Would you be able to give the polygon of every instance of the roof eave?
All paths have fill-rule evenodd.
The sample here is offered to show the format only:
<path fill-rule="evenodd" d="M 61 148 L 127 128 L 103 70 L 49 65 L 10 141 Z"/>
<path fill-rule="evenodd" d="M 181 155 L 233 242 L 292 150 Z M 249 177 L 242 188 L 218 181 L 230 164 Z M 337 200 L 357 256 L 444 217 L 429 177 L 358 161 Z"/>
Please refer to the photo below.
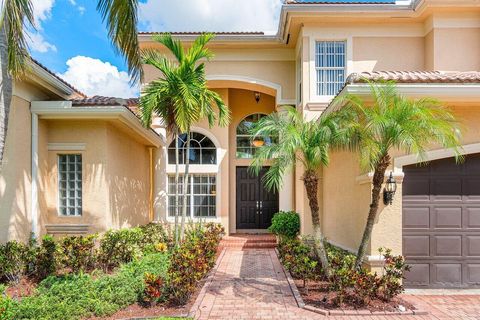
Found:
<path fill-rule="evenodd" d="M 99 106 L 85 106 L 87 107 L 72 106 L 72 101 L 33 101 L 31 109 L 32 113 L 38 114 L 42 119 L 93 119 L 118 120 L 123 123 L 135 132 L 139 136 L 146 140 L 150 144 L 156 147 L 165 146 L 165 138 L 156 133 L 153 129 L 143 127 L 137 117 L 125 106 L 107 106 L 103 105 Z"/>
<path fill-rule="evenodd" d="M 429 97 L 437 99 L 444 103 L 474 103 L 480 101 L 480 83 L 398 83 L 396 86 L 399 94 L 415 99 Z M 352 84 L 348 84 L 337 94 L 336 98 L 347 94 L 351 94 L 363 97 L 367 97 L 371 96 L 371 86 L 367 83 L 354 83 Z M 333 99 L 325 111 L 327 113 L 332 112 L 341 108 L 336 99 Z M 377 84 L 381 86 L 383 84 Z"/>

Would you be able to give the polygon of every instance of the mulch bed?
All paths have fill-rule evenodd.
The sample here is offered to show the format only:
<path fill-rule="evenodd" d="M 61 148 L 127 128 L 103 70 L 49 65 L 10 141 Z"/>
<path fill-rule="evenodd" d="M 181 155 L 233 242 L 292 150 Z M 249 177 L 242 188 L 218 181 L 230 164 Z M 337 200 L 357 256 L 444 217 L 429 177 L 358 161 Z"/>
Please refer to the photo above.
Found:
<path fill-rule="evenodd" d="M 336 292 L 329 291 L 327 282 L 318 282 L 308 281 L 308 291 L 303 285 L 303 281 L 295 279 L 295 283 L 300 293 L 305 304 L 328 310 L 367 310 L 371 312 L 377 312 L 381 311 L 392 312 L 398 312 L 401 305 L 407 310 L 415 310 L 415 306 L 399 297 L 394 298 L 391 302 L 387 302 L 380 300 L 372 300 L 367 306 L 355 299 L 353 293 L 344 299 L 343 305 L 340 306 L 338 302 L 338 296 Z"/>
<path fill-rule="evenodd" d="M 5 293 L 9 296 L 16 299 L 20 299 L 23 297 L 30 296 L 36 288 L 37 286 L 37 282 L 33 279 L 26 277 L 22 277 L 18 283 L 10 285 L 6 290 Z"/>

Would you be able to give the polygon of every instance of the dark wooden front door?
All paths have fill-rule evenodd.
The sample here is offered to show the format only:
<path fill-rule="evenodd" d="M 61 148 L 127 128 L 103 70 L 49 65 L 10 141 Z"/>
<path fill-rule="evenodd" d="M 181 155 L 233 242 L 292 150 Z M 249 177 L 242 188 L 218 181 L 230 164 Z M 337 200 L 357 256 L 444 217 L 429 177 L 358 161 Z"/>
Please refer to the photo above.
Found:
<path fill-rule="evenodd" d="M 236 219 L 237 229 L 265 229 L 270 226 L 272 217 L 278 210 L 278 193 L 269 191 L 265 189 L 261 181 L 268 168 L 263 168 L 258 176 L 255 175 L 249 172 L 248 167 L 236 167 Z"/>

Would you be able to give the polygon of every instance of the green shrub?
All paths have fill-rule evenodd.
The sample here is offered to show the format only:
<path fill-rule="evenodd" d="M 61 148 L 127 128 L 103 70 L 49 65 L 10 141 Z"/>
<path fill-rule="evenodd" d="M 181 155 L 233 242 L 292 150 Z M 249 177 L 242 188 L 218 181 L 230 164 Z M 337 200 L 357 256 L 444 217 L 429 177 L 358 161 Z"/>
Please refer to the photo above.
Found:
<path fill-rule="evenodd" d="M 15 316 L 14 311 L 17 305 L 17 302 L 5 295 L 5 291 L 6 287 L 4 285 L 0 285 L 0 320 L 14 320 Z"/>
<path fill-rule="evenodd" d="M 26 266 L 25 257 L 28 250 L 27 246 L 19 242 L 13 240 L 0 245 L 0 279 L 6 280 L 8 282 L 18 282 L 21 276 L 26 270 Z"/>
<path fill-rule="evenodd" d="M 186 303 L 193 292 L 195 291 L 198 281 L 202 279 L 213 266 L 215 262 L 216 251 L 224 231 L 223 227 L 217 224 L 209 223 L 204 226 L 200 225 L 196 225 L 189 229 L 184 240 L 179 247 L 174 250 L 171 257 L 170 268 L 168 269 L 169 287 L 171 291 L 173 300 L 180 304 Z"/>
<path fill-rule="evenodd" d="M 277 235 L 281 238 L 284 237 L 288 237 L 292 238 L 298 236 L 300 229 L 300 219 L 298 213 L 292 211 L 286 212 L 282 211 L 275 214 L 272 219 L 272 223 L 268 230 L 273 233 Z"/>
<path fill-rule="evenodd" d="M 165 286 L 164 279 L 160 276 L 149 273 L 144 274 L 144 280 L 145 288 L 143 293 L 141 296 L 142 305 L 143 304 L 150 306 L 154 305 L 161 301 L 164 295 L 165 291 Z"/>
<path fill-rule="evenodd" d="M 95 241 L 98 235 L 94 234 L 93 235 L 81 236 L 68 236 L 60 240 L 59 245 L 62 266 L 69 269 L 73 272 L 86 271 L 93 269 L 95 262 L 94 247 L 95 249 Z"/>
<path fill-rule="evenodd" d="M 25 319 L 73 320 L 96 316 L 108 316 L 136 302 L 145 290 L 144 276 L 147 272 L 164 278 L 168 267 L 168 254 L 152 254 L 122 266 L 115 275 L 99 275 L 94 279 L 91 275 L 81 274 L 72 274 L 61 277 L 48 277 L 40 283 L 36 293 L 32 296 L 22 299 L 15 310 L 13 319 Z"/>
<path fill-rule="evenodd" d="M 392 255 L 391 250 L 392 249 L 380 248 L 379 252 L 384 258 L 383 272 L 380 278 L 379 292 L 377 294 L 378 297 L 386 301 L 389 301 L 399 294 L 403 293 L 404 289 L 402 284 L 402 280 L 406 271 L 410 271 L 410 266 L 406 264 L 404 257 L 400 255 L 396 256 Z"/>
<path fill-rule="evenodd" d="M 36 278 L 41 280 L 55 273 L 57 269 L 58 265 L 57 244 L 54 238 L 49 235 L 43 237 L 40 247 L 37 248 L 35 259 L 35 274 Z"/>
<path fill-rule="evenodd" d="M 145 253 L 149 253 L 156 252 L 155 246 L 161 243 L 168 244 L 169 240 L 167 232 L 162 224 L 156 223 L 150 223 L 139 227 L 141 231 L 139 242 L 139 246 L 141 250 Z"/>
<path fill-rule="evenodd" d="M 311 248 L 300 240 L 295 238 L 285 238 L 280 241 L 279 246 L 280 259 L 285 268 L 296 278 L 303 280 L 304 287 L 308 290 L 307 281 L 320 279 L 322 274 L 320 265 L 313 255 Z"/>
<path fill-rule="evenodd" d="M 108 230 L 103 236 L 100 241 L 100 246 L 98 256 L 99 263 L 102 265 L 105 270 L 111 269 L 117 267 L 121 264 L 130 262 L 142 256 L 142 251 L 140 245 L 140 241 L 142 238 L 142 231 L 138 226 L 137 228 L 114 230 Z"/>

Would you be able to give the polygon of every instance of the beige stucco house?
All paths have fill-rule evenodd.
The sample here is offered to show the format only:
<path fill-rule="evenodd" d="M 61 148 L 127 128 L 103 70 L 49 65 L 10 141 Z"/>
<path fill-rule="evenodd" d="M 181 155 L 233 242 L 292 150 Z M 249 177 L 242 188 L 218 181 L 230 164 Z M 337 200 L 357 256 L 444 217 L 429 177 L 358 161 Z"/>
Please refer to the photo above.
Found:
<path fill-rule="evenodd" d="M 264 115 L 279 110 L 284 105 L 294 105 L 310 120 L 326 111 L 335 95 L 348 92 L 368 96 L 368 89 L 361 78 L 396 80 L 401 93 L 412 98 L 433 97 L 443 101 L 463 124 L 463 152 L 467 155 L 465 163 L 456 166 L 451 151 L 432 146 L 428 154 L 429 164 L 418 168 L 419 157 L 398 152 L 393 155 L 393 165 L 390 169 L 399 185 L 392 205 L 384 205 L 374 227 L 367 263 L 374 267 L 381 261 L 376 248 L 388 247 L 405 256 L 412 269 L 404 283 L 409 287 L 480 287 L 480 2 L 476 0 L 417 0 L 392 3 L 358 4 L 288 1 L 282 8 L 277 35 L 252 32 L 218 33 L 211 46 L 216 58 L 207 63 L 208 85 L 218 91 L 231 110 L 232 120 L 228 127 L 210 127 L 205 123 L 195 124 L 192 154 L 189 219 L 221 222 L 229 234 L 244 232 L 265 232 L 273 213 L 279 210 L 294 210 L 300 213 L 303 235 L 312 232 L 309 209 L 301 177 L 303 168 L 297 167 L 286 176 L 283 188 L 277 194 L 264 191 L 259 177 L 253 177 L 246 171 L 255 150 L 245 129 Z M 173 221 L 174 159 L 172 138 L 164 131 L 160 120 L 156 118 L 151 129 L 144 129 L 135 115 L 136 100 L 101 97 L 87 98 L 40 67 L 49 87 L 36 78 L 15 85 L 16 94 L 7 144 L 6 162 L 0 175 L 0 241 L 15 238 L 26 238 L 31 230 L 37 233 L 84 233 L 137 224 L 149 221 Z M 355 154 L 337 152 L 332 154 L 331 164 L 322 170 L 320 192 L 323 230 L 330 242 L 354 252 L 361 239 L 370 201 L 371 173 L 361 171 Z M 152 33 L 140 33 L 141 47 L 159 47 L 152 39 Z M 186 42 L 192 41 L 198 34 L 181 32 L 174 35 Z M 146 83 L 158 76 L 155 70 L 145 67 Z"/>

